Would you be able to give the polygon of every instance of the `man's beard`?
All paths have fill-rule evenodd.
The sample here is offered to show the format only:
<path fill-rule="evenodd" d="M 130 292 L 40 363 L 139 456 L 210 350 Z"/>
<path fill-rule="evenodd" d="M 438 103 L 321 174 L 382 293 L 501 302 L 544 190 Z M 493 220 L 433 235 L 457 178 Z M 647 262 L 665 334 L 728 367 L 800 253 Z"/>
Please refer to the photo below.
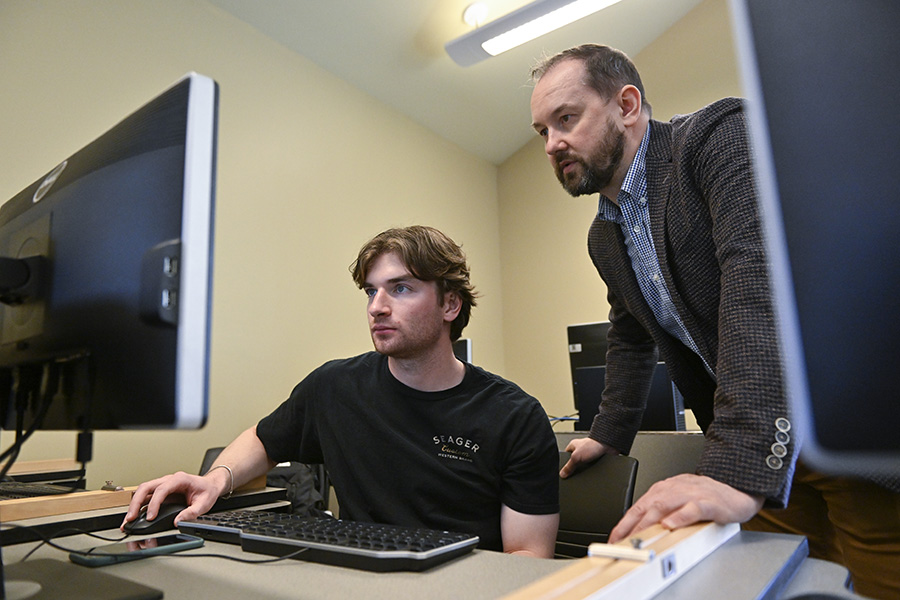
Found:
<path fill-rule="evenodd" d="M 624 151 L 624 133 L 617 130 L 612 122 L 608 121 L 600 147 L 585 160 L 578 156 L 567 154 L 560 154 L 555 159 L 554 165 L 557 177 L 563 187 L 570 195 L 575 196 L 598 193 L 610 184 L 621 162 Z M 564 174 L 559 166 L 560 162 L 567 159 L 576 161 L 581 167 L 581 177 L 575 172 Z"/>
<path fill-rule="evenodd" d="M 412 327 L 401 327 L 389 339 L 385 340 L 373 335 L 372 340 L 376 351 L 381 354 L 399 359 L 409 359 L 425 355 L 439 344 L 440 339 L 444 334 L 441 323 L 423 320 Z"/>

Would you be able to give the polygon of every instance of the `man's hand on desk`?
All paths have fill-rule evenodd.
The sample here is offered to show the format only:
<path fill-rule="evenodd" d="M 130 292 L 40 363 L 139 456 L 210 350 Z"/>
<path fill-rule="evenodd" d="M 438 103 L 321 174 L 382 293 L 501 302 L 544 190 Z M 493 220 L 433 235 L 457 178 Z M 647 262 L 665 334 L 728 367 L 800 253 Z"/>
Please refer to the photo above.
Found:
<path fill-rule="evenodd" d="M 147 518 L 152 520 L 156 517 L 160 506 L 167 496 L 174 494 L 183 494 L 188 507 L 176 516 L 176 524 L 185 519 L 191 519 L 206 513 L 211 509 L 222 492 L 222 485 L 211 472 L 208 476 L 201 476 L 178 472 L 142 484 L 137 487 L 128 508 L 122 526 L 138 517 L 141 507 L 147 505 Z"/>
<path fill-rule="evenodd" d="M 615 543 L 657 523 L 669 529 L 675 529 L 703 521 L 713 521 L 720 524 L 745 522 L 751 518 L 762 508 L 763 498 L 750 495 L 708 477 L 690 474 L 681 474 L 653 484 L 645 494 L 634 503 L 610 534 L 609 543 Z"/>

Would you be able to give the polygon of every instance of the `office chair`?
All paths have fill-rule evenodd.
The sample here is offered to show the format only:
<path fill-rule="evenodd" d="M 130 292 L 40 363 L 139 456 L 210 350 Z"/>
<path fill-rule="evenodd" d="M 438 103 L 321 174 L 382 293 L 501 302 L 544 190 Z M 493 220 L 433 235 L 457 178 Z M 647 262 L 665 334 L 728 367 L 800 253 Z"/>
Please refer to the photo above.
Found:
<path fill-rule="evenodd" d="M 214 464 L 218 456 L 224 449 L 224 447 L 214 447 L 206 450 L 198 474 L 201 475 L 205 475 Z"/>
<path fill-rule="evenodd" d="M 641 468 L 637 474 L 633 498 L 636 500 L 643 496 L 654 483 L 682 473 L 695 473 L 705 446 L 705 436 L 699 429 L 689 431 L 638 431 L 628 455 L 636 459 Z M 585 433 L 580 431 L 558 431 L 556 435 L 559 450 L 564 450 L 572 440 L 585 437 Z"/>
<path fill-rule="evenodd" d="M 291 503 L 291 512 L 304 515 L 313 514 L 321 514 L 328 510 L 330 487 L 330 482 L 324 464 L 308 464 L 292 462 L 278 465 L 268 472 L 265 484 L 271 487 L 285 488 L 287 498 Z M 214 464 L 218 456 L 225 447 L 216 447 L 206 450 L 199 472 L 203 476 Z"/>
<path fill-rule="evenodd" d="M 560 479 L 560 521 L 555 553 L 555 558 L 577 558 L 586 556 L 588 544 L 595 542 L 606 542 L 612 529 L 632 504 L 638 465 L 638 461 L 630 456 L 618 455 L 605 455 L 598 461 L 582 468 L 566 479 Z M 559 451 L 559 468 L 566 464 L 570 456 L 568 452 Z"/>
<path fill-rule="evenodd" d="M 629 452 L 629 456 L 636 458 L 641 466 L 640 472 L 636 480 L 634 496 L 638 500 L 655 483 L 682 473 L 695 473 L 706 442 L 704 434 L 698 430 L 688 432 L 639 432 Z"/>

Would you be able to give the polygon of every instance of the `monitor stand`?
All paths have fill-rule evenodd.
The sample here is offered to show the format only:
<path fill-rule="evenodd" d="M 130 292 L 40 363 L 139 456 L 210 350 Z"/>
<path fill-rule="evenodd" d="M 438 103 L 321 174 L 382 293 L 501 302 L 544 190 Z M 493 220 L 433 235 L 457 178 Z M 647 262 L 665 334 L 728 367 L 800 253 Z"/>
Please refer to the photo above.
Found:
<path fill-rule="evenodd" d="M 0 546 L 0 600 L 46 600 L 62 598 L 70 600 L 155 600 L 163 598 L 162 591 L 99 571 L 94 568 L 80 566 L 64 561 L 49 559 L 24 560 L 7 566 L 2 563 L 2 546 Z M 90 460 L 92 453 L 92 431 L 86 430 L 79 433 L 77 439 L 76 460 L 84 466 Z"/>
<path fill-rule="evenodd" d="M 157 600 L 163 598 L 163 591 L 88 567 L 84 567 L 53 559 L 34 559 L 8 565 L 3 570 L 5 593 L 2 597 L 8 600 L 19 600 L 32 599 L 37 600 L 65 598 L 69 600 Z"/>

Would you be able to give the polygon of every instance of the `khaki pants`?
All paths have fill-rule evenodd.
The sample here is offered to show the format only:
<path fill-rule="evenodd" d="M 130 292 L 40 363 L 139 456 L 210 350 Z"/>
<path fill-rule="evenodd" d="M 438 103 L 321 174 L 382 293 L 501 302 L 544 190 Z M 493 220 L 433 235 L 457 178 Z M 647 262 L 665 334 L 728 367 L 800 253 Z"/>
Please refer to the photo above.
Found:
<path fill-rule="evenodd" d="M 813 471 L 798 461 L 788 506 L 785 510 L 764 510 L 742 527 L 748 530 L 805 535 L 809 539 L 810 557 L 828 560 L 844 565 L 850 573 L 854 591 L 866 597 L 888 600 L 900 600 L 900 495 L 873 483 L 852 478 L 828 476 Z"/>

